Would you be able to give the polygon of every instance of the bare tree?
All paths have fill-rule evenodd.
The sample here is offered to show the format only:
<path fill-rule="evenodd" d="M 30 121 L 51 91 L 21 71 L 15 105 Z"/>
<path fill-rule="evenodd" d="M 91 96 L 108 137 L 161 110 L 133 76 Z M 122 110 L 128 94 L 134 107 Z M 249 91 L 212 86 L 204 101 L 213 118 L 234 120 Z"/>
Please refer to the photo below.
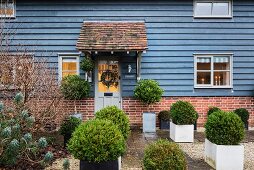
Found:
<path fill-rule="evenodd" d="M 2 100 L 7 100 L 14 96 L 15 93 L 20 92 L 24 95 L 24 105 L 29 111 L 36 119 L 38 123 L 37 126 L 39 128 L 54 124 L 58 124 L 64 119 L 64 115 L 59 113 L 59 106 L 62 98 L 58 84 L 56 75 L 56 70 L 49 66 L 47 59 L 40 54 L 35 57 L 31 48 L 25 44 L 20 44 L 16 43 L 15 37 L 20 24 L 12 23 L 11 19 L 6 18 L 0 20 L 0 89 L 0 96 Z"/>

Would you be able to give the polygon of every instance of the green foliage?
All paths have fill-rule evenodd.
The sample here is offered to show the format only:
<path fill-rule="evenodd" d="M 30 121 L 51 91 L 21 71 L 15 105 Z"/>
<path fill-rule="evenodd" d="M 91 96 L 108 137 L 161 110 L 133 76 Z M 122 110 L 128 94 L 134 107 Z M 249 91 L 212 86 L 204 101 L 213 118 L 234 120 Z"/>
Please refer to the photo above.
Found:
<path fill-rule="evenodd" d="M 135 88 L 134 93 L 135 98 L 139 99 L 140 100 L 144 103 L 149 105 L 160 101 L 163 93 L 164 91 L 159 85 L 157 81 L 153 80 L 140 80 Z"/>
<path fill-rule="evenodd" d="M 89 96 L 90 90 L 90 84 L 86 81 L 80 78 L 80 76 L 76 75 L 70 75 L 65 77 L 64 77 L 61 83 L 61 91 L 65 98 L 71 100 L 80 100 L 84 98 Z"/>
<path fill-rule="evenodd" d="M 96 113 L 96 119 L 106 119 L 111 120 L 114 124 L 118 126 L 119 130 L 121 131 L 124 138 L 127 139 L 130 133 L 130 126 L 129 119 L 125 112 L 115 106 L 109 106 L 105 108 L 104 108 L 97 112 Z"/>
<path fill-rule="evenodd" d="M 174 123 L 178 125 L 187 125 L 194 124 L 198 118 L 198 116 L 197 112 L 196 112 L 194 107 L 191 103 L 184 101 L 178 101 L 175 103 L 173 103 L 170 109 L 170 115 L 173 122 Z"/>
<path fill-rule="evenodd" d="M 63 164 L 63 169 L 65 170 L 69 170 L 70 168 L 70 163 L 69 159 L 64 159 Z"/>
<path fill-rule="evenodd" d="M 217 111 L 210 115 L 205 125 L 205 130 L 206 138 L 213 143 L 217 144 L 218 145 L 235 145 L 239 144 L 242 139 L 243 141 L 244 135 L 244 126 L 239 116 L 232 112 Z"/>
<path fill-rule="evenodd" d="M 234 110 L 234 114 L 235 113 L 240 117 L 242 121 L 246 124 L 248 123 L 249 115 L 249 113 L 247 109 L 243 108 L 239 108 L 239 109 Z"/>
<path fill-rule="evenodd" d="M 220 111 L 221 111 L 221 109 L 217 107 L 209 107 L 209 109 L 207 113 L 208 116 L 215 112 Z"/>
<path fill-rule="evenodd" d="M 113 160 L 117 160 L 119 156 L 121 156 L 125 151 L 125 141 L 123 136 L 116 125 L 111 121 L 103 119 L 96 119 L 94 120 L 90 120 L 85 123 L 82 123 L 74 132 L 68 144 L 68 149 L 73 156 L 77 159 L 92 162 L 101 162 Z"/>
<path fill-rule="evenodd" d="M 167 140 L 159 140 L 147 146 L 145 149 L 143 162 L 145 170 L 186 170 L 187 168 L 187 163 L 183 152 L 179 147 L 178 145 L 174 143 Z"/>
<path fill-rule="evenodd" d="M 170 111 L 168 110 L 162 110 L 164 111 L 160 111 L 158 115 L 159 120 L 169 121 L 170 119 Z"/>
<path fill-rule="evenodd" d="M 93 60 L 89 57 L 85 57 L 81 62 L 80 67 L 82 70 L 88 72 L 88 71 L 92 71 L 94 68 L 94 64 Z"/>
<path fill-rule="evenodd" d="M 69 118 L 62 123 L 60 129 L 60 134 L 64 136 L 71 136 L 71 135 L 75 130 L 81 123 L 82 122 L 79 118 L 73 117 L 71 117 Z"/>
<path fill-rule="evenodd" d="M 35 121 L 34 117 L 30 116 L 27 110 L 25 110 L 23 104 L 22 105 L 23 100 L 23 96 L 20 92 L 15 96 L 14 100 L 15 108 L 8 108 L 4 109 L 4 106 L 1 102 L 0 117 L 0 156 L 0 166 L 11 166 L 15 165 L 20 161 L 30 161 L 34 164 L 41 164 L 46 165 L 52 160 L 53 156 L 52 152 L 48 152 L 45 156 L 43 160 L 41 160 L 41 156 L 42 156 L 47 146 L 47 142 L 45 138 L 42 137 L 37 141 L 34 140 L 32 134 L 32 128 Z"/>

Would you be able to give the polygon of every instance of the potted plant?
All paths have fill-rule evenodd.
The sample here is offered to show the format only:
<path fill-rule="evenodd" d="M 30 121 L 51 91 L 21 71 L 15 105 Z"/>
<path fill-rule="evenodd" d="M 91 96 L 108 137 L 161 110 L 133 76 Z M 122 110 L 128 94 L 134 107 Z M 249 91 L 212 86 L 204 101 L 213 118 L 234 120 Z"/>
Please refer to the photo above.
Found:
<path fill-rule="evenodd" d="M 136 99 L 138 99 L 146 105 L 148 106 L 151 104 L 153 104 L 160 101 L 162 97 L 162 95 L 164 91 L 159 85 L 157 81 L 153 80 L 140 80 L 134 90 L 134 95 Z M 143 113 L 143 132 L 156 132 L 156 116 L 154 112 L 145 112 L 147 113 Z"/>
<path fill-rule="evenodd" d="M 178 170 L 176 169 L 183 170 L 187 170 L 187 162 L 185 158 L 185 156 L 183 152 L 177 144 L 164 139 L 165 140 L 159 140 L 149 145 L 145 148 L 143 161 L 144 169 L 147 170 Z"/>
<path fill-rule="evenodd" d="M 84 99 L 84 98 L 89 96 L 90 90 L 90 84 L 86 81 L 82 79 L 81 78 L 80 76 L 76 75 L 69 75 L 65 77 L 64 77 L 61 83 L 61 87 L 60 88 L 61 92 L 63 95 L 65 99 L 70 100 L 74 100 L 74 109 L 75 113 L 73 114 L 77 114 L 76 104 L 76 100 L 79 100 Z"/>
<path fill-rule="evenodd" d="M 125 151 L 125 141 L 123 136 L 117 126 L 112 121 L 103 119 L 96 119 L 94 120 L 90 120 L 84 123 L 77 127 L 67 145 L 70 152 L 75 158 L 80 160 L 80 170 L 118 170 L 122 167 L 119 166 L 119 158 Z"/>
<path fill-rule="evenodd" d="M 96 117 L 96 119 L 105 119 L 110 120 L 116 125 L 117 125 L 123 136 L 126 141 L 130 133 L 130 126 L 129 119 L 125 112 L 118 108 L 119 107 L 113 106 L 108 106 L 95 113 Z"/>
<path fill-rule="evenodd" d="M 64 136 L 64 146 L 65 148 L 67 143 L 71 137 L 72 134 L 75 130 L 81 123 L 81 120 L 79 118 L 73 117 L 72 116 L 70 117 L 61 124 L 60 128 L 59 132 L 60 130 L 60 134 Z"/>
<path fill-rule="evenodd" d="M 248 129 L 248 125 L 249 113 L 247 109 L 243 108 L 239 108 L 239 109 L 234 110 L 234 114 L 235 113 L 240 117 L 244 124 L 244 126 L 247 130 Z"/>
<path fill-rule="evenodd" d="M 239 116 L 232 112 L 217 111 L 210 115 L 205 125 L 205 137 L 206 135 L 205 144 L 205 161 L 211 166 L 216 169 L 220 170 L 224 169 L 237 170 L 242 170 L 244 161 L 244 146 L 239 144 L 244 137 L 244 127 L 242 122 Z"/>
<path fill-rule="evenodd" d="M 220 111 L 221 111 L 221 109 L 217 107 L 211 106 L 210 105 L 208 112 L 207 111 L 207 116 L 208 116 L 215 112 Z"/>
<path fill-rule="evenodd" d="M 94 68 L 94 64 L 93 60 L 89 57 L 85 57 L 81 62 L 80 64 L 80 68 L 84 71 L 85 71 L 85 80 L 89 82 L 92 82 L 92 72 Z"/>
<path fill-rule="evenodd" d="M 198 118 L 198 115 L 195 109 L 191 103 L 184 101 L 178 101 L 175 103 L 173 103 L 170 109 L 171 122 L 170 123 L 170 137 L 173 141 L 178 142 L 194 142 L 194 124 Z"/>
<path fill-rule="evenodd" d="M 170 114 L 169 110 L 162 110 L 164 111 L 160 111 L 158 115 L 159 122 L 160 126 L 160 129 L 169 129 L 170 127 Z"/>

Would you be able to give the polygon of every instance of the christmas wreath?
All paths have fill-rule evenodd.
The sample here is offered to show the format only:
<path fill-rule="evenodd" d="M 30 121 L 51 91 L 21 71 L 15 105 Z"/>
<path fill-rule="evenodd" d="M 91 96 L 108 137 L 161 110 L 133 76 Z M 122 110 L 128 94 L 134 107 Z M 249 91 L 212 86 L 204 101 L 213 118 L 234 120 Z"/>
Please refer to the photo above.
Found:
<path fill-rule="evenodd" d="M 109 87 L 114 85 L 116 88 L 118 85 L 118 73 L 111 70 L 107 70 L 103 72 L 101 76 L 101 81 L 103 85 L 107 86 L 108 89 Z"/>

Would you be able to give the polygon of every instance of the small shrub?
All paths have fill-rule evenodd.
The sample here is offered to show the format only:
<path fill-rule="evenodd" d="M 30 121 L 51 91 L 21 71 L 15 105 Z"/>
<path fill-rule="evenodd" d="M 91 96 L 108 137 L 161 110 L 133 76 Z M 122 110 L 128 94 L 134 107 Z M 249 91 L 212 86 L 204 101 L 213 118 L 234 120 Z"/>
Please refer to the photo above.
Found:
<path fill-rule="evenodd" d="M 71 117 L 69 118 L 61 124 L 60 130 L 59 130 L 61 135 L 66 136 L 71 136 L 71 135 L 75 130 L 81 123 L 81 120 L 79 118 L 73 117 Z"/>
<path fill-rule="evenodd" d="M 24 161 L 31 163 L 31 165 L 46 165 L 52 160 L 53 156 L 52 152 L 48 152 L 43 156 L 46 151 L 46 148 L 48 144 L 47 140 L 43 137 L 38 136 L 39 140 L 37 142 L 32 135 L 33 131 L 33 126 L 35 121 L 34 117 L 30 116 L 30 113 L 26 110 L 24 108 L 23 102 L 24 98 L 22 94 L 18 93 L 14 99 L 15 108 L 10 108 L 4 107 L 3 103 L 0 103 L 0 166 L 13 166 Z"/>
<path fill-rule="evenodd" d="M 236 145 L 240 143 L 240 142 L 244 137 L 244 128 L 243 123 L 240 118 L 239 116 L 232 112 L 217 111 L 210 115 L 205 125 L 205 130 L 206 138 L 213 143 L 214 143 L 218 145 Z"/>
<path fill-rule="evenodd" d="M 239 109 L 234 110 L 234 114 L 235 113 L 240 117 L 244 124 L 247 124 L 248 122 L 249 117 L 249 113 L 247 109 L 243 108 L 239 108 Z"/>
<path fill-rule="evenodd" d="M 119 130 L 121 131 L 124 138 L 127 139 L 130 133 L 130 126 L 129 119 L 125 112 L 115 106 L 109 106 L 105 108 L 104 108 L 97 112 L 96 113 L 96 119 L 106 119 L 111 120 L 114 124 L 118 126 Z"/>
<path fill-rule="evenodd" d="M 209 109 L 207 113 L 208 116 L 215 112 L 220 111 L 221 111 L 221 109 L 217 107 L 209 107 Z"/>
<path fill-rule="evenodd" d="M 164 111 L 160 111 L 158 115 L 159 120 L 169 121 L 170 119 L 170 111 L 168 110 L 162 110 Z"/>
<path fill-rule="evenodd" d="M 89 96 L 90 88 L 90 84 L 86 81 L 80 78 L 80 76 L 76 75 L 70 75 L 65 77 L 64 77 L 61 84 L 61 91 L 65 98 L 71 100 L 80 100 L 84 98 Z"/>
<path fill-rule="evenodd" d="M 139 99 L 140 100 L 144 103 L 149 105 L 160 101 L 163 93 L 164 91 L 159 85 L 157 81 L 153 80 L 140 80 L 135 88 L 134 93 L 135 98 Z"/>
<path fill-rule="evenodd" d="M 116 125 L 111 121 L 103 119 L 103 120 L 96 119 L 94 120 L 90 120 L 85 123 L 82 123 L 74 132 L 68 144 L 68 149 L 73 156 L 77 159 L 92 162 L 101 162 L 113 160 L 117 160 L 119 156 L 121 156 L 125 151 L 125 141 L 123 136 Z"/>
<path fill-rule="evenodd" d="M 170 142 L 166 140 L 158 140 L 145 148 L 144 157 L 143 161 L 144 167 L 145 170 L 186 170 L 187 168 L 187 163 L 184 154 L 177 144 Z"/>
<path fill-rule="evenodd" d="M 194 107 L 191 103 L 184 101 L 178 101 L 175 103 L 173 103 L 170 109 L 170 115 L 173 122 L 174 123 L 178 125 L 187 125 L 194 124 L 198 118 L 198 116 L 197 112 L 196 112 Z"/>
<path fill-rule="evenodd" d="M 81 61 L 80 66 L 80 68 L 84 71 L 88 72 L 93 70 L 94 68 L 94 63 L 90 57 L 86 57 Z"/>

